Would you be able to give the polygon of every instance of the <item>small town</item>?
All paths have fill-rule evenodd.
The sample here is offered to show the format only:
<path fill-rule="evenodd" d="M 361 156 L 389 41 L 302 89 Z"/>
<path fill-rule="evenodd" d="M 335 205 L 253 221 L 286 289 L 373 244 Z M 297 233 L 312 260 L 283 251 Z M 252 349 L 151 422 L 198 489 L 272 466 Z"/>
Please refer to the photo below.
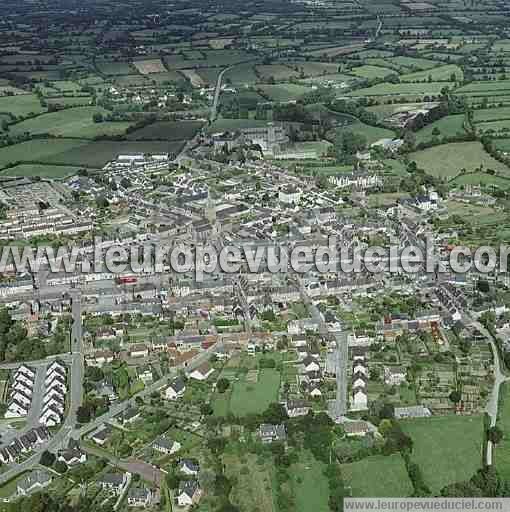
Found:
<path fill-rule="evenodd" d="M 510 105 L 506 91 L 510 44 L 507 6 L 500 2 L 317 1 L 285 0 L 247 5 L 236 2 L 93 2 L 7 1 L 0 29 L 0 512 L 130 512 L 341 512 L 348 498 L 510 498 L 510 183 Z M 206 246 L 211 253 L 235 252 L 233 273 L 208 259 L 200 269 L 169 254 L 199 256 Z M 113 254 L 138 255 L 122 266 L 113 268 Z M 298 263 L 284 260 L 283 252 L 302 255 Z M 155 265 L 162 246 L 169 252 Z M 277 269 L 268 254 L 279 253 Z M 412 260 L 418 250 L 427 261 Z"/>

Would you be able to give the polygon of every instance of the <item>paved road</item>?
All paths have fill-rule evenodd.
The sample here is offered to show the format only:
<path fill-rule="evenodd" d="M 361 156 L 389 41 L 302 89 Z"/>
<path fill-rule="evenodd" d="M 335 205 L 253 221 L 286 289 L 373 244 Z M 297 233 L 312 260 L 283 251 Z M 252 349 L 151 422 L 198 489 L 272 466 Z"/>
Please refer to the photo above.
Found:
<path fill-rule="evenodd" d="M 319 324 L 319 332 L 322 334 L 332 333 L 335 338 L 337 358 L 336 359 L 336 383 L 337 387 L 336 398 L 333 409 L 331 413 L 337 421 L 344 417 L 347 412 L 347 366 L 348 352 L 347 337 L 344 332 L 334 331 L 330 330 L 323 316 L 316 305 L 312 301 L 301 279 L 298 277 L 298 281 L 301 297 L 307 308 L 313 320 Z"/>
<path fill-rule="evenodd" d="M 498 348 L 495 341 L 488 330 L 479 322 L 471 319 L 471 324 L 481 332 L 487 339 L 492 348 L 494 363 L 494 383 L 488 401 L 486 408 L 486 412 L 490 417 L 490 426 L 492 427 L 496 425 L 498 414 L 500 389 L 502 384 L 510 379 L 502 371 Z M 493 453 L 493 445 L 491 441 L 488 442 L 486 457 L 486 463 L 488 466 L 492 465 Z"/>
<path fill-rule="evenodd" d="M 223 76 L 226 72 L 232 68 L 232 66 L 225 68 L 218 76 L 214 96 L 212 107 L 211 106 L 210 120 L 211 124 L 216 119 L 217 115 L 217 109 L 219 98 L 221 91 L 221 87 Z"/>

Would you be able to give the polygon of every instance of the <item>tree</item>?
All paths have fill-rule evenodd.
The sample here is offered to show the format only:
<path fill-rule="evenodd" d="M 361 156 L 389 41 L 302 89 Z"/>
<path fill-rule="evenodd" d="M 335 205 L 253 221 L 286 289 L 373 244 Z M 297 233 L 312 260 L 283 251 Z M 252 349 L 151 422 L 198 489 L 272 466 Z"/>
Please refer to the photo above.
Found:
<path fill-rule="evenodd" d="M 93 115 L 93 122 L 96 123 L 102 123 L 104 120 L 103 115 L 100 113 L 98 112 Z"/>
<path fill-rule="evenodd" d="M 91 420 L 91 413 L 90 408 L 84 405 L 81 406 L 77 408 L 77 419 L 78 423 L 84 424 L 87 423 Z"/>
<path fill-rule="evenodd" d="M 53 465 L 55 461 L 56 457 L 54 454 L 46 450 L 42 452 L 40 460 L 40 463 L 45 466 L 49 467 Z"/>
<path fill-rule="evenodd" d="M 455 390 L 450 393 L 449 398 L 452 402 L 456 404 L 460 402 L 462 397 L 461 392 L 457 390 Z"/>
<path fill-rule="evenodd" d="M 63 474 L 66 472 L 67 472 L 68 468 L 65 462 L 57 460 L 54 464 L 54 468 L 58 473 Z"/>
<path fill-rule="evenodd" d="M 209 416 L 213 414 L 213 410 L 212 406 L 208 403 L 205 403 L 200 406 L 200 410 L 201 414 L 205 416 Z"/>
<path fill-rule="evenodd" d="M 219 393 L 223 393 L 228 389 L 230 385 L 230 381 L 228 379 L 224 378 L 219 378 L 216 384 L 216 387 Z"/>
<path fill-rule="evenodd" d="M 494 444 L 496 445 L 500 443 L 503 438 L 504 435 L 502 430 L 498 427 L 497 426 L 493 426 L 488 429 L 487 434 L 488 439 Z"/>
<path fill-rule="evenodd" d="M 96 198 L 96 204 L 98 207 L 99 208 L 107 208 L 109 205 L 109 203 L 105 196 L 101 195 Z"/>

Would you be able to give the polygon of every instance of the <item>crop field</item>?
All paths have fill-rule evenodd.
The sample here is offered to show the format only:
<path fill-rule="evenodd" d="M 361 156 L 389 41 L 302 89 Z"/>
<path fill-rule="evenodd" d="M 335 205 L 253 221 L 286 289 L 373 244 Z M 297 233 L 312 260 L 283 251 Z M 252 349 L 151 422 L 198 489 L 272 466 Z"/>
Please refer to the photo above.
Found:
<path fill-rule="evenodd" d="M 206 131 L 211 134 L 223 132 L 228 131 L 234 131 L 243 128 L 262 127 L 267 126 L 267 121 L 251 119 L 247 120 L 240 119 L 218 118 L 211 125 L 207 127 Z"/>
<path fill-rule="evenodd" d="M 80 168 L 78 167 L 49 165 L 27 164 L 23 164 L 0 171 L 0 176 L 12 176 L 37 177 L 57 179 L 63 178 L 77 174 Z"/>
<path fill-rule="evenodd" d="M 166 72 L 166 69 L 161 60 L 162 59 L 149 59 L 145 60 L 136 60 L 132 62 L 134 66 L 142 75 L 146 75 L 154 73 L 161 73 Z"/>
<path fill-rule="evenodd" d="M 481 467 L 482 456 L 483 424 L 481 416 L 445 416 L 401 421 L 402 428 L 413 440 L 413 450 L 411 459 L 420 466 L 426 482 L 436 496 L 444 485 L 467 480 Z"/>
<path fill-rule="evenodd" d="M 505 92 L 510 94 L 510 80 L 499 80 L 495 81 L 486 81 L 472 82 L 456 90 L 456 94 L 475 95 L 491 95 L 495 93 L 498 94 Z"/>
<path fill-rule="evenodd" d="M 413 490 L 413 487 L 407 473 L 404 461 L 399 453 L 388 456 L 384 456 L 380 455 L 368 457 L 360 461 L 342 465 L 342 476 L 346 485 L 351 486 L 351 495 L 354 497 L 401 497 L 410 496 Z"/>
<path fill-rule="evenodd" d="M 20 95 L 13 97 L 0 97 L 0 113 L 9 113 L 15 116 L 20 116 L 24 117 L 30 114 L 37 114 L 45 111 L 45 108 L 42 107 L 37 96 L 32 94 L 28 94 L 24 95 Z"/>
<path fill-rule="evenodd" d="M 464 114 L 453 115 L 447 116 L 426 126 L 417 132 L 416 133 L 416 139 L 418 143 L 430 141 L 434 138 L 433 133 L 436 129 L 441 133 L 437 136 L 439 139 L 443 137 L 452 137 L 458 135 L 465 135 L 466 133 L 463 126 L 465 117 Z"/>
<path fill-rule="evenodd" d="M 311 91 L 311 88 L 300 85 L 287 83 L 286 84 L 270 85 L 258 85 L 257 90 L 262 96 L 267 97 L 268 101 L 284 102 L 297 100 L 305 94 Z"/>
<path fill-rule="evenodd" d="M 476 123 L 492 121 L 510 119 L 510 107 L 500 107 L 494 108 L 480 109 L 474 110 L 474 122 Z"/>
<path fill-rule="evenodd" d="M 408 96 L 421 97 L 427 95 L 438 95 L 444 87 L 452 87 L 452 82 L 427 82 L 425 83 L 399 83 L 401 84 L 384 83 L 378 84 L 371 87 L 361 89 L 350 92 L 348 95 L 353 97 L 364 96 Z"/>
<path fill-rule="evenodd" d="M 255 72 L 253 64 L 241 64 L 237 65 L 225 72 L 223 76 L 226 83 L 231 83 L 235 85 L 253 84 L 259 81 L 259 79 Z"/>
<path fill-rule="evenodd" d="M 128 122 L 107 122 L 95 123 L 92 116 L 97 113 L 105 115 L 109 112 L 99 107 L 78 107 L 57 112 L 45 114 L 22 122 L 15 125 L 11 126 L 11 131 L 16 134 L 30 133 L 35 134 L 44 134 L 46 133 L 57 136 L 65 136 L 85 138 L 93 138 L 100 135 L 110 135 L 123 134 L 130 125 Z"/>
<path fill-rule="evenodd" d="M 255 71 L 260 77 L 261 81 L 266 82 L 270 81 L 272 79 L 276 81 L 284 81 L 297 76 L 299 74 L 296 70 L 292 69 L 288 66 L 281 64 L 275 64 L 273 65 L 259 65 L 255 67 Z"/>
<path fill-rule="evenodd" d="M 402 82 L 409 82 L 429 80 L 434 81 L 450 81 L 454 78 L 459 81 L 463 80 L 463 71 L 459 66 L 452 64 L 433 68 L 402 75 L 400 78 Z"/>
<path fill-rule="evenodd" d="M 174 153 L 182 147 L 183 143 L 179 141 L 173 142 L 138 141 L 117 141 L 113 142 L 107 141 L 92 141 L 73 139 L 53 139 L 45 140 L 39 139 L 18 144 L 4 148 L 0 148 L 0 168 L 12 163 L 19 162 L 29 163 L 60 164 L 77 167 L 82 166 L 96 168 L 100 168 L 106 163 L 123 153 L 163 153 L 167 152 Z"/>
<path fill-rule="evenodd" d="M 313 62 L 301 62 L 296 64 L 300 71 L 302 71 L 305 76 L 316 76 L 321 75 L 334 74 L 339 71 L 339 66 L 334 63 Z"/>
<path fill-rule="evenodd" d="M 386 59 L 391 63 L 395 65 L 399 66 L 403 69 L 409 69 L 409 71 L 416 69 L 417 70 L 423 70 L 433 68 L 438 64 L 435 61 L 421 58 L 417 58 L 402 56 L 397 56 Z"/>
<path fill-rule="evenodd" d="M 384 78 L 390 75 L 395 74 L 395 71 L 391 69 L 377 66 L 369 65 L 362 65 L 364 66 L 357 67 L 350 70 L 350 74 L 351 73 L 362 78 L 366 78 L 370 79 L 377 78 Z"/>
<path fill-rule="evenodd" d="M 20 161 L 34 161 L 62 163 L 70 163 L 59 159 L 57 155 L 87 146 L 87 142 L 71 139 L 57 139 L 45 140 L 38 139 L 29 141 L 6 147 L 0 149 L 0 168 L 12 163 Z"/>
<path fill-rule="evenodd" d="M 504 175 L 510 175 L 510 172 L 506 166 L 493 158 L 485 152 L 480 142 L 462 142 L 440 145 L 413 153 L 409 155 L 410 160 L 415 161 L 419 167 L 423 168 L 426 172 L 435 176 L 448 177 L 453 177 L 461 173 L 463 168 L 468 172 L 476 170 L 482 165 L 485 170 L 492 169 L 497 171 Z"/>
<path fill-rule="evenodd" d="M 359 121 L 353 123 L 348 125 L 344 128 L 338 128 L 337 130 L 345 129 L 353 132 L 357 132 L 362 134 L 366 137 L 369 144 L 371 144 L 381 139 L 386 138 L 394 138 L 395 134 L 390 130 L 384 128 L 374 127 L 363 123 Z"/>
<path fill-rule="evenodd" d="M 200 129 L 203 123 L 196 121 L 181 121 L 177 122 L 171 121 L 160 121 L 147 126 L 131 133 L 127 136 L 128 140 L 181 140 L 193 138 Z"/>
<path fill-rule="evenodd" d="M 505 434 L 502 441 L 494 448 L 493 455 L 495 461 L 496 469 L 503 479 L 508 481 L 510 478 L 510 438 L 509 434 L 510 430 L 510 386 L 508 381 L 501 386 L 500 393 L 500 403 L 499 414 L 497 424 L 503 431 Z"/>
<path fill-rule="evenodd" d="M 175 71 L 166 71 L 164 72 L 154 73 L 150 74 L 149 78 L 151 82 L 155 82 L 159 85 L 167 83 L 173 83 L 183 81 L 186 79 L 179 72 Z"/>
<path fill-rule="evenodd" d="M 461 185 L 491 185 L 496 186 L 504 190 L 510 190 L 510 179 L 498 176 L 480 173 L 473 173 L 459 176 L 449 182 L 452 184 Z"/>
<path fill-rule="evenodd" d="M 134 73 L 135 71 L 134 67 L 128 62 L 96 62 L 96 68 L 99 73 L 110 76 L 119 75 L 125 75 Z"/>

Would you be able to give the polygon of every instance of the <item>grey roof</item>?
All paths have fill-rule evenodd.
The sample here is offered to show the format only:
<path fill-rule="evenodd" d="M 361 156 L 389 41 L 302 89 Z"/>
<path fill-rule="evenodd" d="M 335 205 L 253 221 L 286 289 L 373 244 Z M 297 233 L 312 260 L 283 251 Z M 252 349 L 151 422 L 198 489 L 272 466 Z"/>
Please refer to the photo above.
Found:
<path fill-rule="evenodd" d="M 181 481 L 179 484 L 179 494 L 185 493 L 186 494 L 191 498 L 192 498 L 199 487 L 198 481 L 194 480 L 184 480 L 186 481 Z"/>

